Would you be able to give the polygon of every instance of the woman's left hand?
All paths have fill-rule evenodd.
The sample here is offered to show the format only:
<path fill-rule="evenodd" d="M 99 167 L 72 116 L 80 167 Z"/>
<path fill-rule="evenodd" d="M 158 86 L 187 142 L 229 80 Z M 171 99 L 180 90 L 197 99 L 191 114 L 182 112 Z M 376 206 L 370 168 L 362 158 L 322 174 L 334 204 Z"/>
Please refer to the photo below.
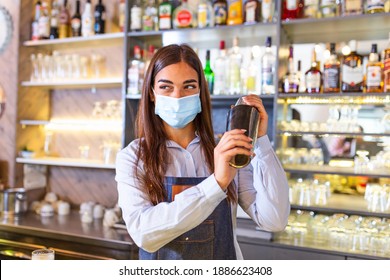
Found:
<path fill-rule="evenodd" d="M 268 115 L 261 100 L 259 96 L 252 94 L 243 97 L 243 100 L 246 104 L 254 107 L 259 111 L 260 115 L 260 120 L 258 130 L 258 138 L 262 136 L 266 135 L 267 131 L 268 123 Z"/>

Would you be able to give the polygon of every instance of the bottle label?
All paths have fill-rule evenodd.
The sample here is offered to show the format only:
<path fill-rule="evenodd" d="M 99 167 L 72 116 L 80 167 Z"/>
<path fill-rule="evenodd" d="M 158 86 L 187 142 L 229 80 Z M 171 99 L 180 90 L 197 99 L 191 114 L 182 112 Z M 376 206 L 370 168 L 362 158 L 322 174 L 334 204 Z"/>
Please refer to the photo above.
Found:
<path fill-rule="evenodd" d="M 380 87 L 381 83 L 381 67 L 379 66 L 368 66 L 367 69 L 367 82 L 366 80 L 367 87 Z"/>
<path fill-rule="evenodd" d="M 159 29 L 171 29 L 171 25 L 172 7 L 169 5 L 161 5 L 159 8 Z"/>
<path fill-rule="evenodd" d="M 324 71 L 324 91 L 326 91 L 329 89 L 339 89 L 340 85 L 340 68 L 336 65 L 332 66 L 330 66 L 325 68 Z"/>
<path fill-rule="evenodd" d="M 321 77 L 319 73 L 312 73 L 314 74 L 310 74 L 306 75 L 305 79 L 306 83 L 306 89 L 319 89 L 321 85 Z"/>
<path fill-rule="evenodd" d="M 32 25 L 32 34 L 31 39 L 34 40 L 39 40 L 39 27 L 38 22 L 33 22 Z"/>
<path fill-rule="evenodd" d="M 286 8 L 289 10 L 296 10 L 297 8 L 297 0 L 287 0 L 286 3 Z"/>
<path fill-rule="evenodd" d="M 132 7 L 131 10 L 131 22 L 130 29 L 133 30 L 140 30 L 142 26 L 141 22 L 142 16 L 142 9 L 139 7 Z"/>
<path fill-rule="evenodd" d="M 81 26 L 81 20 L 77 18 L 75 18 L 71 20 L 71 26 L 73 30 L 79 30 Z"/>
<path fill-rule="evenodd" d="M 263 0 L 262 3 L 262 7 L 261 5 L 262 11 L 262 17 L 263 21 L 270 21 L 272 17 L 271 13 L 272 7 L 272 1 L 270 0 Z"/>
<path fill-rule="evenodd" d="M 367 0 L 367 11 L 369 11 L 379 9 L 384 9 L 385 4 L 385 0 Z"/>
<path fill-rule="evenodd" d="M 352 86 L 354 86 L 363 82 L 363 70 L 362 66 L 355 67 L 351 67 L 347 65 L 343 65 L 342 68 L 342 82 L 348 84 Z"/>
<path fill-rule="evenodd" d="M 356 11 L 360 11 L 362 7 L 362 0 L 345 0 L 345 9 L 347 12 Z"/>
<path fill-rule="evenodd" d="M 226 5 L 219 3 L 218 3 L 214 5 L 214 9 L 215 23 L 217 25 L 225 25 L 227 20 L 227 9 Z"/>
<path fill-rule="evenodd" d="M 272 67 L 263 67 L 262 70 L 262 85 L 265 86 L 273 86 L 274 82 L 274 76 L 272 71 Z"/>
<path fill-rule="evenodd" d="M 248 2 L 245 7 L 246 11 L 246 15 L 245 22 L 247 23 L 251 23 L 256 22 L 256 14 L 257 2 Z"/>
<path fill-rule="evenodd" d="M 208 25 L 207 18 L 207 14 L 208 10 L 207 9 L 207 5 L 205 4 L 199 4 L 198 9 L 198 27 L 201 28 L 206 27 Z"/>
<path fill-rule="evenodd" d="M 390 52 L 388 49 L 387 52 L 389 52 L 388 57 L 385 58 L 384 63 L 384 80 L 385 92 L 390 92 Z"/>
<path fill-rule="evenodd" d="M 43 17 L 41 18 L 40 18 L 38 23 L 39 35 L 42 38 L 48 38 L 50 33 L 50 28 L 49 17 Z"/>
<path fill-rule="evenodd" d="M 182 10 L 178 12 L 176 16 L 176 19 L 178 27 L 190 27 L 192 23 L 192 14 L 190 11 L 186 10 Z"/>

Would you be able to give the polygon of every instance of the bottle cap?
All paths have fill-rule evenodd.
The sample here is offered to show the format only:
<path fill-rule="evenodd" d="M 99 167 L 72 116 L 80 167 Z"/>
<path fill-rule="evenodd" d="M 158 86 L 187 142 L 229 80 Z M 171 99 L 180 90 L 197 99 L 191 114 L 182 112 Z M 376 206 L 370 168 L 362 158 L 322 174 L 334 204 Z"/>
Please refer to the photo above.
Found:
<path fill-rule="evenodd" d="M 220 42 L 220 50 L 226 49 L 225 48 L 225 42 L 226 41 L 222 40 Z"/>
<path fill-rule="evenodd" d="M 267 37 L 265 45 L 267 46 L 265 47 L 271 47 L 272 43 L 272 37 Z"/>

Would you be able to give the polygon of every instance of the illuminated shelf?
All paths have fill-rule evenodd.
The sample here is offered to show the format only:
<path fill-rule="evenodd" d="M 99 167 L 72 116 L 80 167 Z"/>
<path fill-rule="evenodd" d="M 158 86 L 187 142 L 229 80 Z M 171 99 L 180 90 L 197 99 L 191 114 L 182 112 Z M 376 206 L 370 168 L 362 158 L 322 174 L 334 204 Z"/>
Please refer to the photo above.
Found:
<path fill-rule="evenodd" d="M 348 136 L 355 136 L 355 137 L 359 136 L 364 137 L 364 136 L 377 137 L 390 137 L 390 133 L 363 133 L 343 132 L 336 132 L 320 131 L 316 132 L 310 131 L 295 131 L 279 130 L 278 129 L 277 134 L 287 136 L 296 136 L 307 135 L 328 136 L 332 135 L 337 136 L 337 135 Z"/>
<path fill-rule="evenodd" d="M 21 158 L 19 157 L 15 159 L 17 163 L 29 164 L 42 165 L 54 166 L 71 167 L 85 168 L 108 169 L 115 169 L 115 164 L 105 164 L 104 162 L 97 160 L 91 160 L 72 158 L 49 157 L 27 158 Z"/>
<path fill-rule="evenodd" d="M 27 41 L 24 42 L 23 45 L 29 47 L 41 46 L 62 45 L 77 44 L 84 43 L 88 43 L 88 47 L 92 43 L 101 43 L 105 41 L 110 42 L 116 41 L 119 40 L 124 40 L 124 34 L 123 32 L 119 32 L 117 33 L 109 33 L 87 37 L 72 37 L 60 39 L 47 40 Z"/>
<path fill-rule="evenodd" d="M 292 209 L 311 211 L 315 211 L 323 213 L 327 213 L 331 214 L 338 213 L 344 213 L 348 215 L 374 216 L 384 218 L 390 218 L 390 213 L 377 212 L 369 211 L 367 208 L 367 202 L 365 201 L 363 196 L 355 195 L 342 194 L 338 194 L 332 193 L 328 200 L 328 203 L 324 206 L 315 206 L 317 205 L 309 206 L 304 206 L 293 204 L 291 206 Z"/>
<path fill-rule="evenodd" d="M 362 104 L 373 105 L 390 104 L 390 93 L 375 93 L 371 94 L 363 93 L 337 93 L 327 94 L 329 93 L 313 94 L 302 93 L 294 94 L 284 94 L 278 94 L 279 103 L 286 102 L 290 104 Z"/>
<path fill-rule="evenodd" d="M 315 165 L 284 165 L 284 170 L 289 173 L 308 174 L 329 174 L 333 175 L 356 176 L 365 176 L 375 178 L 390 178 L 390 169 L 386 168 L 378 169 L 378 168 L 372 171 L 362 172 L 356 172 L 353 167 L 335 167 L 327 165 L 321 165 L 323 166 Z"/>
<path fill-rule="evenodd" d="M 121 87 L 123 80 L 121 77 L 116 77 L 112 78 L 105 78 L 78 80 L 66 80 L 47 82 L 43 82 L 23 81 L 21 84 L 26 87 L 38 87 L 61 88 L 74 88 L 109 87 Z"/>

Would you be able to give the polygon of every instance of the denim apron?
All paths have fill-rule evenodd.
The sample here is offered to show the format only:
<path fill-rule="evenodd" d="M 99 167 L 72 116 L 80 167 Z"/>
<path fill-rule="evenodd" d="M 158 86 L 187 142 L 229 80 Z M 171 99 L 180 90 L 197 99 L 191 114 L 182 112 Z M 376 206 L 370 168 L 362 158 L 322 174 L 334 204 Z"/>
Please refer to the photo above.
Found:
<path fill-rule="evenodd" d="M 178 237 L 155 252 L 151 253 L 147 252 L 140 248 L 139 251 L 139 260 L 188 260 L 192 259 L 205 260 L 211 259 L 222 260 L 236 259 L 233 235 L 231 211 L 230 204 L 225 198 L 216 208 L 210 216 L 198 226 L 186 232 Z M 168 196 L 167 202 L 173 202 L 174 196 L 187 188 L 198 184 L 204 180 L 204 177 L 165 177 L 165 186 Z"/>

